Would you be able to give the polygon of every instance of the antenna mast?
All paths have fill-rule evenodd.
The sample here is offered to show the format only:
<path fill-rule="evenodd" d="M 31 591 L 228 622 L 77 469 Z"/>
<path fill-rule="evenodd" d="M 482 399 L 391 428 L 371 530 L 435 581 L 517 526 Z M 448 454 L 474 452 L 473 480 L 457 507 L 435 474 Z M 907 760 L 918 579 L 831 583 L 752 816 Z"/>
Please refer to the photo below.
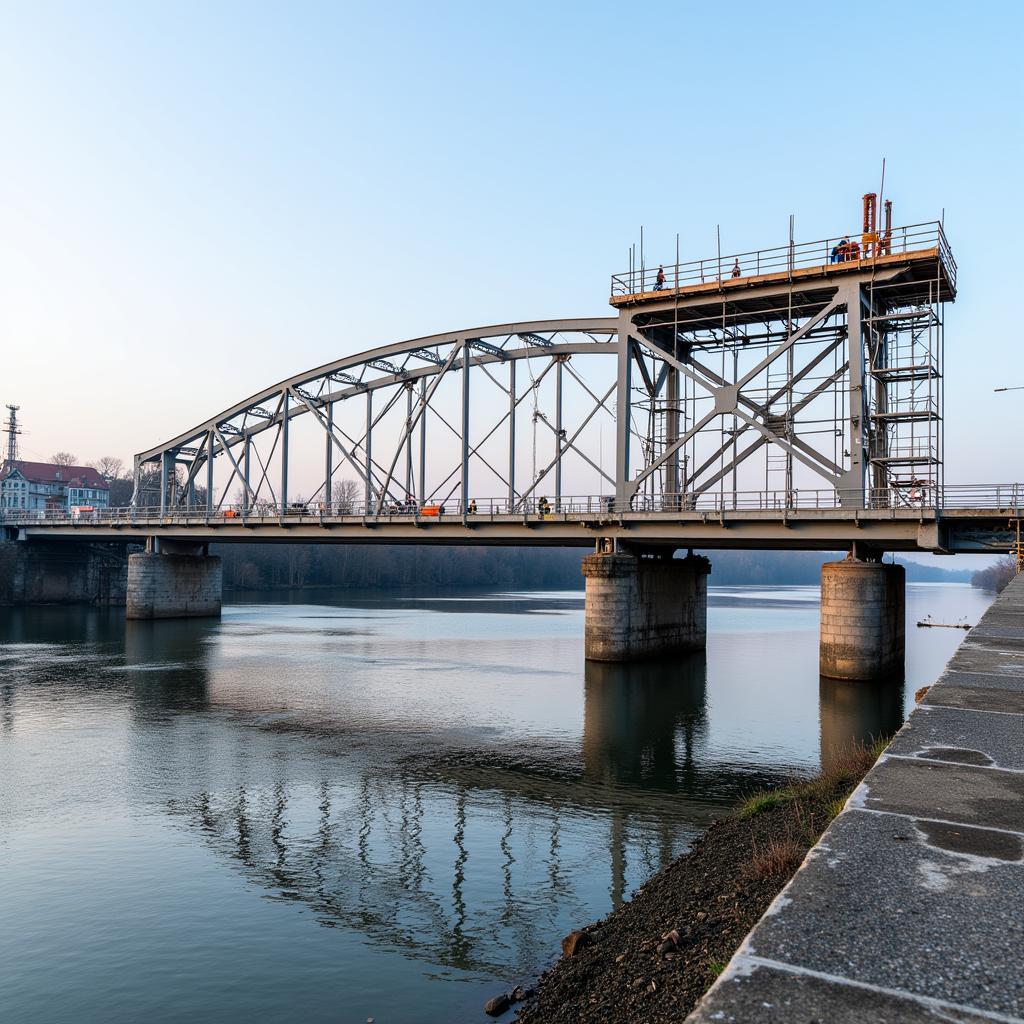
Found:
<path fill-rule="evenodd" d="M 22 432 L 17 421 L 17 412 L 20 407 L 12 404 L 7 404 L 8 415 L 7 424 L 5 431 L 8 435 L 6 460 L 9 464 L 17 461 L 19 457 L 17 437 Z"/>

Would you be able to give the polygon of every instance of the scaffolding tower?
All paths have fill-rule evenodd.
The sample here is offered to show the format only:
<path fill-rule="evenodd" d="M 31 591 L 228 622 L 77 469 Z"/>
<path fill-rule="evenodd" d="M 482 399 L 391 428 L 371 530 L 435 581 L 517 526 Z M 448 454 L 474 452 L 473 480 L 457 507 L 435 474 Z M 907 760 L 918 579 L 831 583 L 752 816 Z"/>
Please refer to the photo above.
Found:
<path fill-rule="evenodd" d="M 858 234 L 659 267 L 636 267 L 612 278 L 611 302 L 620 315 L 620 335 L 630 342 L 621 359 L 619 386 L 631 397 L 620 430 L 619 500 L 635 508 L 677 509 L 821 506 L 892 507 L 931 504 L 942 486 L 942 394 L 943 304 L 956 298 L 956 265 L 940 222 L 892 228 L 889 202 L 883 230 L 875 226 L 875 195 L 864 196 L 864 230 Z"/>

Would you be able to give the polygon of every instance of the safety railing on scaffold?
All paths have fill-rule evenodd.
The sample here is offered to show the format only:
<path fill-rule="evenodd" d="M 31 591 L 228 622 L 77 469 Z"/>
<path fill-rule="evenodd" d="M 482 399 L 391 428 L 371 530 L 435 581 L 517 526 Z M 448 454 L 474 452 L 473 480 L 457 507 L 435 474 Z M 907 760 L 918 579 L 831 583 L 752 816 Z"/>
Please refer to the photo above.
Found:
<path fill-rule="evenodd" d="M 857 509 L 922 512 L 963 511 L 991 512 L 1012 517 L 1024 516 L 1024 484 L 936 485 L 916 483 L 858 492 L 829 489 L 803 489 L 701 493 L 662 494 L 650 497 L 640 495 L 625 504 L 608 495 L 569 496 L 556 499 L 475 499 L 466 504 L 456 499 L 439 502 L 389 502 L 291 503 L 286 509 L 270 503 L 259 503 L 247 508 L 237 504 L 212 510 L 202 506 L 100 508 L 87 510 L 0 510 L 0 524 L 14 526 L 119 526 L 174 525 L 182 526 L 296 523 L 417 521 L 425 524 L 469 520 L 588 520 L 626 516 L 688 517 L 693 515 L 747 513 L 782 515 L 804 511 L 846 511 Z"/>
<path fill-rule="evenodd" d="M 851 233 L 835 237 L 745 252 L 728 254 L 684 262 L 640 267 L 611 277 L 611 297 L 651 293 L 740 278 L 791 272 L 799 269 L 856 263 L 868 265 L 877 257 L 936 249 L 954 289 L 957 267 L 940 221 L 900 227 L 878 233 L 878 240 L 864 242 L 861 233 Z"/>

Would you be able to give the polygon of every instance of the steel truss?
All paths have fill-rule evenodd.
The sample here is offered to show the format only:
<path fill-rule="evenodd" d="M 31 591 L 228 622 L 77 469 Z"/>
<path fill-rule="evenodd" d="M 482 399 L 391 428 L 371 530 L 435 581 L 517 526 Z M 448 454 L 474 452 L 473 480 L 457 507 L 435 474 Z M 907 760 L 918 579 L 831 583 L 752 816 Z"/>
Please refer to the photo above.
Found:
<path fill-rule="evenodd" d="M 454 332 L 392 344 L 337 360 L 281 382 L 135 458 L 134 508 L 285 516 L 296 509 L 371 517 L 436 508 L 442 513 L 474 514 L 474 497 L 488 501 L 490 513 L 527 514 L 553 497 L 553 512 L 568 500 L 565 474 L 570 471 L 576 495 L 598 496 L 606 509 L 663 512 L 734 508 L 754 491 L 785 508 L 801 506 L 800 491 L 832 490 L 839 505 L 850 508 L 931 505 L 942 486 L 942 303 L 953 297 L 941 246 L 934 262 L 886 253 L 884 265 L 810 268 L 772 276 L 615 299 L 616 317 L 526 322 Z M 604 457 L 603 423 L 614 436 L 614 459 Z"/>
<path fill-rule="evenodd" d="M 135 456 L 135 505 L 168 511 L 182 508 L 286 513 L 298 505 L 345 514 L 356 508 L 369 515 L 435 504 L 450 511 L 470 512 L 473 476 L 499 483 L 508 511 L 525 510 L 526 503 L 552 494 L 556 509 L 562 497 L 564 464 L 575 461 L 613 493 L 616 480 L 580 438 L 599 416 L 614 419 L 614 383 L 592 387 L 577 364 L 596 354 L 608 367 L 617 348 L 617 319 L 607 318 L 526 322 L 449 333 L 386 346 L 338 360 L 272 386 L 156 448 Z M 321 447 L 319 485 L 296 498 L 293 482 L 298 459 L 308 480 L 310 445 Z M 532 432 L 534 457 L 529 473 L 524 473 L 523 434 Z M 314 425 L 314 436 L 295 440 L 301 416 Z M 447 465 L 441 460 L 448 454 L 445 438 L 451 438 L 456 450 Z M 481 414 L 478 390 L 485 391 L 486 419 Z M 358 491 L 337 484 L 355 479 Z M 525 424 L 524 405 L 533 413 Z"/>
<path fill-rule="evenodd" d="M 716 507 L 735 507 L 737 494 L 759 491 L 783 495 L 784 507 L 797 507 L 800 489 L 834 488 L 843 507 L 868 507 L 922 504 L 943 484 L 941 419 L 942 295 L 939 282 L 919 281 L 908 289 L 900 267 L 873 268 L 810 287 L 787 281 L 716 296 L 675 297 L 629 305 L 620 312 L 619 395 L 629 395 L 628 416 L 619 420 L 617 476 L 620 502 L 633 508 L 689 510 L 700 506 L 705 495 L 716 493 Z"/>

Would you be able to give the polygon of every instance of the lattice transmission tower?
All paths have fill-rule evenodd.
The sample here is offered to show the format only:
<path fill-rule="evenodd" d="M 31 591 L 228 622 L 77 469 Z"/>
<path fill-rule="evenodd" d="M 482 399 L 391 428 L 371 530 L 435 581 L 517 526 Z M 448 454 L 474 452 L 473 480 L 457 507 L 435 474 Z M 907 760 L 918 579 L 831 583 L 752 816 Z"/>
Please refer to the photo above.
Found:
<path fill-rule="evenodd" d="M 19 460 L 18 437 L 22 432 L 17 420 L 17 413 L 20 407 L 13 404 L 7 404 L 8 416 L 5 431 L 7 435 L 7 451 L 6 460 L 9 464 Z"/>

